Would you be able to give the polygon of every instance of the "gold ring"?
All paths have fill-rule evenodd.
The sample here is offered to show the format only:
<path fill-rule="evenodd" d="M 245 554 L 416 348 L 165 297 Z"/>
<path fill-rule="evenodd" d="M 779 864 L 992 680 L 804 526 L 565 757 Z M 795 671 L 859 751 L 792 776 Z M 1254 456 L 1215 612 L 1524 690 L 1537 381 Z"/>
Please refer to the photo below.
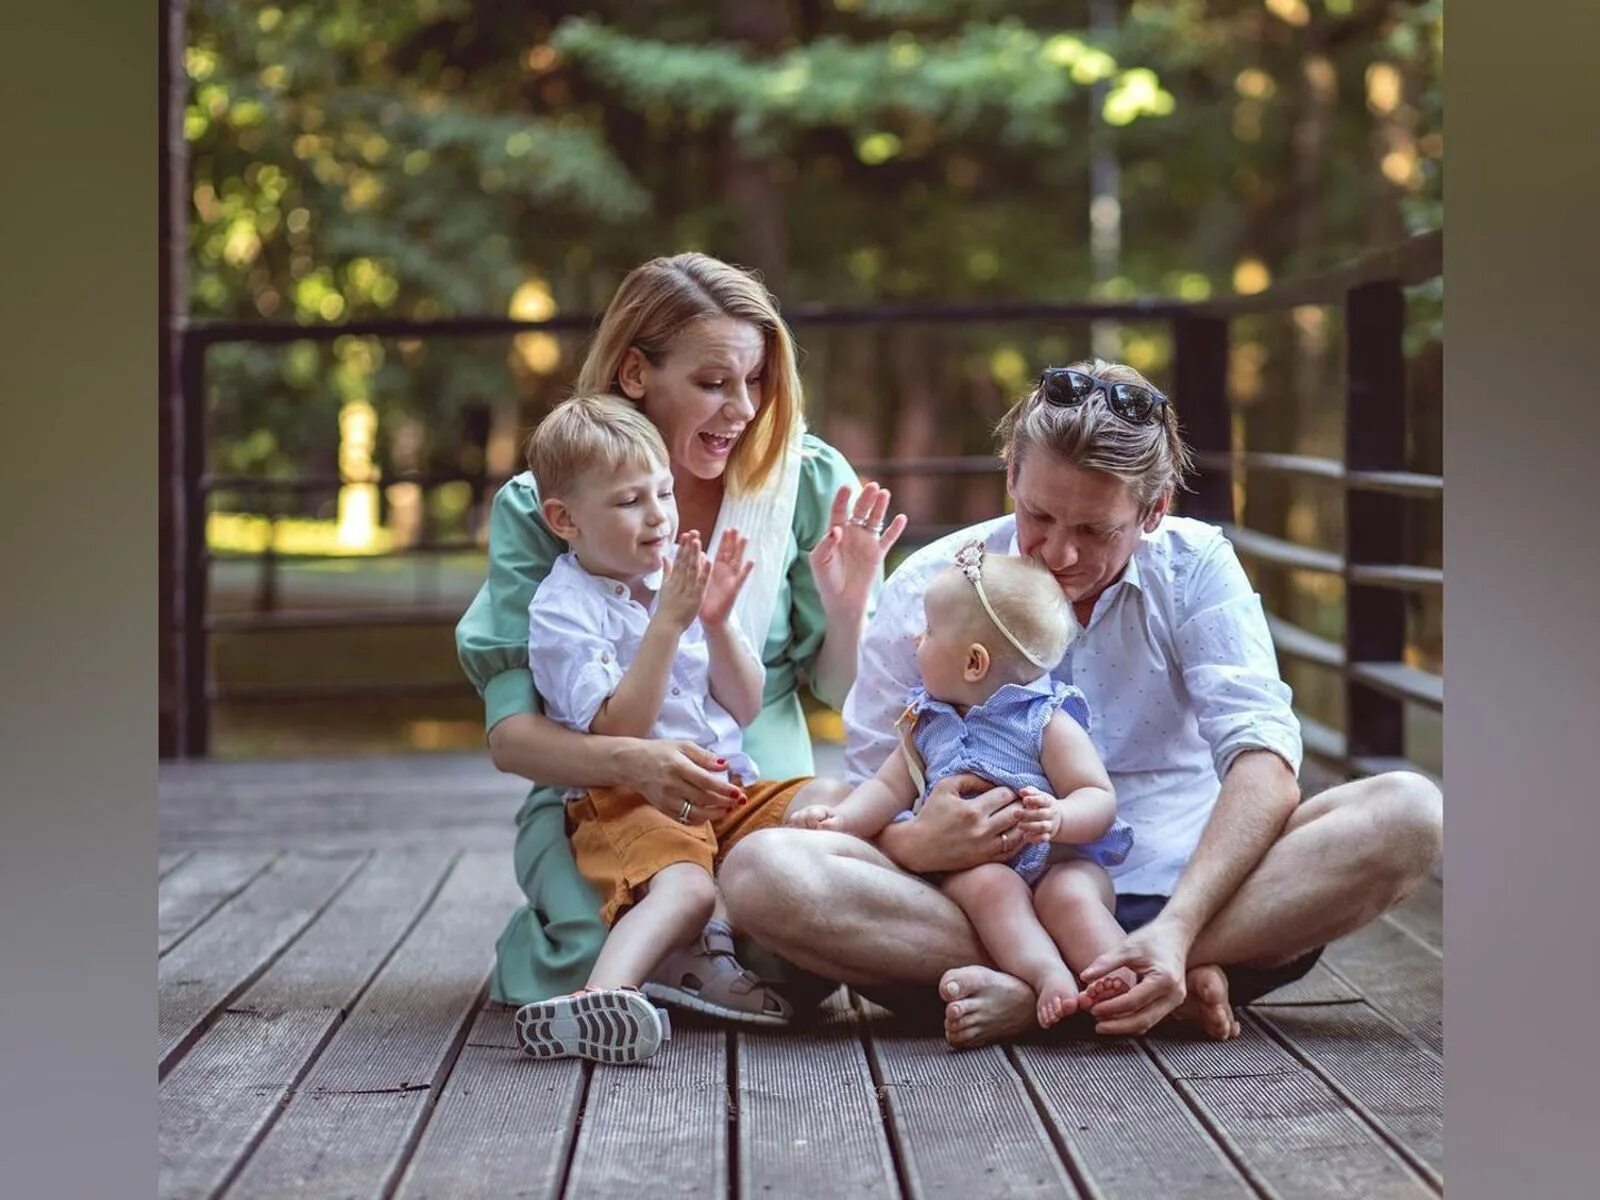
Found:
<path fill-rule="evenodd" d="M 677 818 L 680 823 L 687 824 L 691 813 L 692 805 L 689 800 L 684 800 L 680 811 Z"/>

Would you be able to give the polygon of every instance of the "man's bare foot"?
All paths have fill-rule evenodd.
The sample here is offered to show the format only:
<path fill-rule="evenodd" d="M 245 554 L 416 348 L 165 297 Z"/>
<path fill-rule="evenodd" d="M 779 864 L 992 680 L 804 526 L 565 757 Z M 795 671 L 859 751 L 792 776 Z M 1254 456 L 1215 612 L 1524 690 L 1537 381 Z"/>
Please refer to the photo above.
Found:
<path fill-rule="evenodd" d="M 953 1047 L 981 1046 L 1002 1039 L 1017 1036 L 1037 1026 L 1036 1002 L 1033 990 L 1021 980 L 983 966 L 971 965 L 946 971 L 939 982 L 939 995 L 946 1001 L 945 1034 L 947 1042 Z"/>
<path fill-rule="evenodd" d="M 1206 1036 L 1215 1040 L 1225 1040 L 1239 1035 L 1241 1027 L 1230 1002 L 1227 978 L 1221 968 L 1215 965 L 1205 965 L 1189 969 L 1186 976 L 1186 998 L 1170 1015 L 1173 1019 L 1198 1028 Z"/>
<path fill-rule="evenodd" d="M 1137 983 L 1137 977 L 1130 968 L 1119 967 L 1086 986 L 1079 1000 L 1079 1007 L 1087 1011 L 1100 1002 L 1125 993 Z"/>
<path fill-rule="evenodd" d="M 1033 982 L 1037 992 L 1036 1014 L 1040 1027 L 1049 1028 L 1078 1009 L 1080 1001 L 1079 990 L 1071 972 L 1064 965 L 1059 972 L 1053 972 Z"/>

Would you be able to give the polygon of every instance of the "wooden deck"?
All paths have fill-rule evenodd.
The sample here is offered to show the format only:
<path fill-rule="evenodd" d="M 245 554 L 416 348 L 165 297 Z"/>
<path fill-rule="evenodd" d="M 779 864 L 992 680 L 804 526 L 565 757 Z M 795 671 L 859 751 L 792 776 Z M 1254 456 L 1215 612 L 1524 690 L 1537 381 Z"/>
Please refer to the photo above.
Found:
<path fill-rule="evenodd" d="M 492 1197 L 687 1196 L 790 1197 L 1077 1196 L 1113 1198 L 1426 1197 L 1442 1191 L 1442 887 L 1433 883 L 1400 911 L 1332 948 L 1308 978 L 1244 1011 L 1242 1037 L 1221 1045 L 1178 1038 L 1043 1040 L 958 1053 L 839 991 L 815 1028 L 777 1033 L 735 1032 L 674 1013 L 674 1038 L 647 1068 L 530 1061 L 516 1049 L 510 1010 L 485 1003 L 493 940 L 519 895 L 510 868 L 511 819 L 523 789 L 475 757 L 165 766 L 161 776 L 159 1107 L 161 1197 Z"/>

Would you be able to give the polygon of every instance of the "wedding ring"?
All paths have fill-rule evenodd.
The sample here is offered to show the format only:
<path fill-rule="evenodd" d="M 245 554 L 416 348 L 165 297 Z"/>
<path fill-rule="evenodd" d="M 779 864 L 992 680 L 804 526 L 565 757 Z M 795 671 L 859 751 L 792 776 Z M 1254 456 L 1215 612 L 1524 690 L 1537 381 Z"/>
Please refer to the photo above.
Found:
<path fill-rule="evenodd" d="M 1001 831 L 1000 836 L 1003 852 L 1009 852 L 1010 844 L 1010 831 Z"/>
<path fill-rule="evenodd" d="M 680 823 L 687 824 L 689 819 L 692 808 L 692 803 L 688 800 L 684 800 L 680 811 L 677 818 Z"/>
<path fill-rule="evenodd" d="M 873 524 L 869 527 L 871 532 L 876 536 L 881 536 L 885 528 L 885 524 L 881 522 Z"/>

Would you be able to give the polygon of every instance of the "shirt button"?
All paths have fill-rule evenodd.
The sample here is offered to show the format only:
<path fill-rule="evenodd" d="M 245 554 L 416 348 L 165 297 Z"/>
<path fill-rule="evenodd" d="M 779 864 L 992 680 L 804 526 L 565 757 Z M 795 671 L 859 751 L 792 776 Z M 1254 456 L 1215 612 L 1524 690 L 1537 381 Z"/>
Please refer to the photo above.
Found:
<path fill-rule="evenodd" d="M 603 663 L 610 663 L 610 656 L 608 652 L 602 652 L 600 656 L 600 661 Z"/>
<path fill-rule="evenodd" d="M 625 593 L 625 587 L 619 584 L 615 586 L 615 592 L 619 597 Z"/>
<path fill-rule="evenodd" d="M 671 695 L 677 696 L 681 694 L 681 689 L 677 686 L 673 686 L 671 689 Z"/>

